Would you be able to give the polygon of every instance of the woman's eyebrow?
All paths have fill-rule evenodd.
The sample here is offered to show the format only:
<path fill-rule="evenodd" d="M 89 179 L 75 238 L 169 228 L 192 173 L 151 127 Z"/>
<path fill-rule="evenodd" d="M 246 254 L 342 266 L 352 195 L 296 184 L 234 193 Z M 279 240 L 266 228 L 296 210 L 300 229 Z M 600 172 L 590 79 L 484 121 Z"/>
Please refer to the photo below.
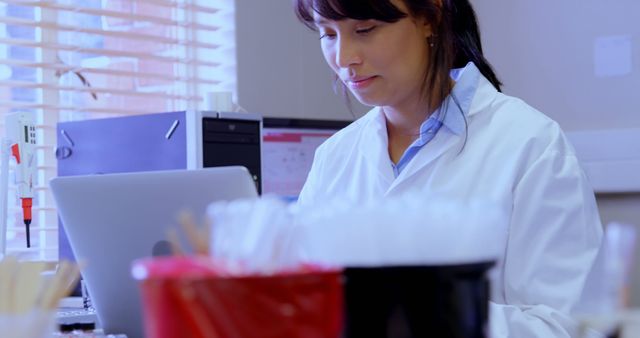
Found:
<path fill-rule="evenodd" d="M 329 24 L 329 21 L 322 17 L 317 17 L 319 18 L 314 18 L 314 21 L 313 21 L 316 26 L 322 25 L 326 25 Z"/>

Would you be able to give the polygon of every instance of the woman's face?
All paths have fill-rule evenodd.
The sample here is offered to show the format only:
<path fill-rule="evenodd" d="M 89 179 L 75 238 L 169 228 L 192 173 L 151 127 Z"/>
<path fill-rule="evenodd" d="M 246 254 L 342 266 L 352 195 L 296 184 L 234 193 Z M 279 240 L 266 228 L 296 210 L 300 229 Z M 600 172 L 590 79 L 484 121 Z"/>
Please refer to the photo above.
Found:
<path fill-rule="evenodd" d="M 430 26 L 423 21 L 408 16 L 394 23 L 371 20 L 362 21 L 350 19 L 336 21 L 328 20 L 315 13 L 314 20 L 321 36 L 321 47 L 326 61 L 342 81 L 358 100 L 364 104 L 374 106 L 387 106 L 399 108 L 407 105 L 412 106 L 421 101 L 421 87 L 427 66 L 428 48 L 426 38 L 431 35 Z M 406 13 L 407 9 L 402 0 L 392 0 L 393 4 Z"/>

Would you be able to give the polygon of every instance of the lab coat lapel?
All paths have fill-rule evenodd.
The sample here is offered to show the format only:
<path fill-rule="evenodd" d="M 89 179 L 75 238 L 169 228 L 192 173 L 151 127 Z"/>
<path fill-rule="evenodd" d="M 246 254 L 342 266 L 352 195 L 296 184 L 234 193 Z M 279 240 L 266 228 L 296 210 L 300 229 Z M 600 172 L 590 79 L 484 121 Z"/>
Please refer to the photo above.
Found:
<path fill-rule="evenodd" d="M 394 190 L 422 170 L 448 151 L 461 151 L 464 143 L 464 139 L 468 135 L 458 135 L 452 132 L 443 126 L 433 139 L 421 149 L 389 187 L 385 195 L 389 195 Z M 478 87 L 474 95 L 472 102 L 466 115 L 467 123 L 471 124 L 475 114 L 489 108 L 492 103 L 498 94 L 498 92 L 488 80 L 483 76 L 479 76 L 478 81 Z M 453 109 L 455 110 L 448 112 L 455 114 L 462 114 L 462 111 Z"/>
<path fill-rule="evenodd" d="M 385 195 L 389 195 L 397 187 L 403 185 L 403 182 L 410 180 L 410 178 L 422 170 L 446 152 L 451 150 L 456 151 L 456 149 L 450 149 L 456 145 L 462 146 L 461 137 L 446 130 L 441 130 L 430 142 L 423 147 L 407 165 L 397 178 L 393 182 L 390 186 Z"/>
<path fill-rule="evenodd" d="M 484 76 L 480 76 L 478 80 L 478 87 L 476 91 L 469 110 L 467 117 L 470 122 L 474 115 L 484 110 L 489 109 L 491 105 L 498 95 L 498 92 L 493 86 Z"/>
<path fill-rule="evenodd" d="M 386 127 L 386 123 L 381 109 L 377 107 L 369 112 L 371 118 L 366 122 L 370 124 L 364 128 L 361 142 L 359 142 L 360 150 L 364 157 L 368 168 L 373 171 L 371 178 L 380 180 L 383 187 L 389 187 L 393 182 L 395 178 L 388 153 L 388 141 Z"/>

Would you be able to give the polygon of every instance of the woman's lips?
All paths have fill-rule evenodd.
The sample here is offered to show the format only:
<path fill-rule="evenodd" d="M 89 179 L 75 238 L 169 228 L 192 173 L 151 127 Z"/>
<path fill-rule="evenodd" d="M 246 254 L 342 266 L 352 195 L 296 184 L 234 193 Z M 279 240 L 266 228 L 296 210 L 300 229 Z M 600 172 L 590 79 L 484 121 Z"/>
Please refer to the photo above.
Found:
<path fill-rule="evenodd" d="M 375 80 L 376 76 L 370 76 L 368 77 L 361 77 L 357 78 L 347 79 L 346 83 L 350 88 L 359 90 L 364 89 L 369 86 L 370 86 L 373 81 Z"/>

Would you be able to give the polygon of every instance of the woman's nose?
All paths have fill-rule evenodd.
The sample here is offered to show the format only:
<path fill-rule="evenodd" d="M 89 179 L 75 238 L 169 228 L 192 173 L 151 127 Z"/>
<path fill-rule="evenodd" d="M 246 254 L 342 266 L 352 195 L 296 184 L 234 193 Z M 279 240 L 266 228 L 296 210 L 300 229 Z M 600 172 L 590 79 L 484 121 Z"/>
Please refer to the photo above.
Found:
<path fill-rule="evenodd" d="M 338 67 L 345 68 L 361 63 L 362 59 L 359 51 L 356 45 L 348 38 L 340 37 L 338 40 L 336 54 L 336 64 Z"/>

